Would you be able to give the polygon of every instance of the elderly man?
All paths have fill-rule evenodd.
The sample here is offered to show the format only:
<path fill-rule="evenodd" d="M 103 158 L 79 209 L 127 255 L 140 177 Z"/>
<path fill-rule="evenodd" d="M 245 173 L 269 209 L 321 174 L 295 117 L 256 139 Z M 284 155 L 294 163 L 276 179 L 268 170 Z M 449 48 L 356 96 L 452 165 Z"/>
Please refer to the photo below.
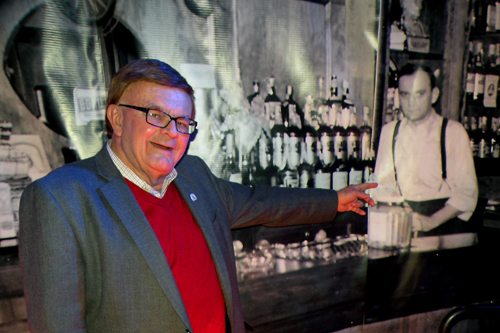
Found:
<path fill-rule="evenodd" d="M 191 135 L 195 130 L 193 90 L 182 76 L 168 65 L 156 60 L 138 60 L 127 65 L 116 74 L 110 85 L 107 104 L 107 126 L 111 139 L 95 157 L 57 169 L 30 185 L 24 192 L 21 204 L 20 252 L 30 328 L 35 332 L 212 332 L 245 332 L 238 290 L 230 228 L 258 225 L 276 226 L 332 221 L 337 213 L 348 210 L 363 214 L 360 199 L 374 203 L 363 191 L 377 185 L 365 184 L 334 191 L 287 189 L 264 187 L 248 187 L 217 179 L 199 158 L 185 155 Z"/>
<path fill-rule="evenodd" d="M 407 64 L 399 71 L 399 90 L 401 106 L 404 116 L 404 120 L 391 122 L 383 126 L 380 139 L 375 171 L 380 186 L 375 195 L 402 195 L 416 213 L 413 222 L 413 229 L 419 231 L 421 235 L 440 235 L 467 231 L 467 222 L 475 208 L 478 196 L 477 180 L 468 136 L 462 125 L 455 121 L 446 119 L 438 115 L 432 106 L 438 100 L 439 90 L 435 84 L 435 77 L 428 67 L 411 64 Z"/>

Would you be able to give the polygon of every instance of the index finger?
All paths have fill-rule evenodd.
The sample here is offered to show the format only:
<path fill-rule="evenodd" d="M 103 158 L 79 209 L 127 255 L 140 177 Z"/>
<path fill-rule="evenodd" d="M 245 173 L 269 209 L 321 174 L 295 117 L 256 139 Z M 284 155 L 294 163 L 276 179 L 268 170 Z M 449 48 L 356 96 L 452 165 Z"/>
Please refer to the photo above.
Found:
<path fill-rule="evenodd" d="M 355 189 L 363 192 L 368 189 L 372 188 L 376 188 L 378 185 L 378 183 L 364 183 L 360 184 L 354 185 Z"/>

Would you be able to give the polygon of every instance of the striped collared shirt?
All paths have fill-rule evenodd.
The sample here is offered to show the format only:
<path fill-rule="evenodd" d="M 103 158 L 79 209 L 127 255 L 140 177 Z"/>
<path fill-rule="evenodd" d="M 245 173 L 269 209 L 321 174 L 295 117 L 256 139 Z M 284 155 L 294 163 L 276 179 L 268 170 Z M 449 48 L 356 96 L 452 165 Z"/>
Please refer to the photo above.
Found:
<path fill-rule="evenodd" d="M 107 150 L 111 158 L 115 165 L 118 169 L 123 177 L 139 187 L 145 191 L 161 199 L 164 195 L 169 185 L 177 176 L 177 172 L 174 168 L 165 178 L 160 192 L 155 190 L 153 187 L 139 177 L 128 167 L 124 164 L 114 152 L 111 148 L 111 140 L 109 140 L 107 144 Z"/>

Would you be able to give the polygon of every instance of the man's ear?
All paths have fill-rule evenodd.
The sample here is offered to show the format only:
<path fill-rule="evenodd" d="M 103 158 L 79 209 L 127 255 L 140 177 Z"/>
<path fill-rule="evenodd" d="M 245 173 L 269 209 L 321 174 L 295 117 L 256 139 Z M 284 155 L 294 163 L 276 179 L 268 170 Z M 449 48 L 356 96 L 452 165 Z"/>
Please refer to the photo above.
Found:
<path fill-rule="evenodd" d="M 115 104 L 110 104 L 107 109 L 106 112 L 107 117 L 113 129 L 113 136 L 118 136 L 118 137 L 122 135 L 122 125 L 123 117 L 122 110 Z"/>
<path fill-rule="evenodd" d="M 439 97 L 439 92 L 440 94 L 439 88 L 435 87 L 434 87 L 431 92 L 431 102 L 432 104 L 436 103 Z"/>

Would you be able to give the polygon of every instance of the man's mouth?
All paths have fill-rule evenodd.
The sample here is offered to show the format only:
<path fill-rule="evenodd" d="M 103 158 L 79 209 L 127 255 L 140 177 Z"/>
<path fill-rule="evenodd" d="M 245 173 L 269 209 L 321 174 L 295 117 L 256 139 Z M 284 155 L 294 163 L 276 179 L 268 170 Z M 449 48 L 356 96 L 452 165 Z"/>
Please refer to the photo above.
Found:
<path fill-rule="evenodd" d="M 158 143 L 152 142 L 151 143 L 152 145 L 159 149 L 166 150 L 170 150 L 168 151 L 175 149 L 172 147 L 166 146 Z"/>

